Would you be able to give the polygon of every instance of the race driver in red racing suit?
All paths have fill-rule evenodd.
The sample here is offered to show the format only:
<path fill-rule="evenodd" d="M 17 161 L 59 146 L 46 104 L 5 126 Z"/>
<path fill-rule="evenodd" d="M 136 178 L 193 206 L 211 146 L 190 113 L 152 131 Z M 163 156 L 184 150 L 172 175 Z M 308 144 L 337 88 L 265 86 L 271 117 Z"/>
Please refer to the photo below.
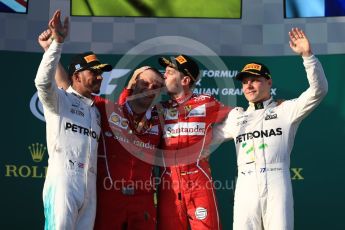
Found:
<path fill-rule="evenodd" d="M 209 147 L 212 137 L 212 124 L 223 121 L 228 115 L 230 108 L 225 106 L 209 95 L 198 95 L 192 93 L 192 88 L 198 79 L 199 74 L 199 70 L 198 66 L 193 59 L 185 55 L 180 55 L 169 60 L 165 58 L 160 58 L 159 63 L 167 69 L 164 75 L 166 85 L 168 92 L 172 99 L 157 106 L 159 111 L 162 111 L 164 116 L 163 135 L 163 139 L 161 145 L 163 160 L 162 179 L 159 185 L 158 204 L 158 229 L 163 230 L 188 229 L 188 225 L 191 229 L 203 230 L 210 229 L 221 229 L 219 216 L 215 193 L 213 186 L 208 157 L 210 153 Z"/>
<path fill-rule="evenodd" d="M 224 106 L 210 96 L 192 94 L 185 102 L 179 103 L 176 99 L 162 104 L 164 111 L 165 131 L 163 136 L 164 140 L 162 146 L 164 159 L 167 167 L 163 170 L 162 179 L 159 189 L 158 215 L 159 219 L 159 229 L 175 229 L 177 225 L 179 229 L 187 229 L 188 224 L 193 229 L 220 229 L 220 223 L 218 210 L 215 193 L 213 186 L 210 167 L 208 159 L 209 151 L 208 147 L 212 137 L 212 124 L 224 120 L 230 109 Z"/>

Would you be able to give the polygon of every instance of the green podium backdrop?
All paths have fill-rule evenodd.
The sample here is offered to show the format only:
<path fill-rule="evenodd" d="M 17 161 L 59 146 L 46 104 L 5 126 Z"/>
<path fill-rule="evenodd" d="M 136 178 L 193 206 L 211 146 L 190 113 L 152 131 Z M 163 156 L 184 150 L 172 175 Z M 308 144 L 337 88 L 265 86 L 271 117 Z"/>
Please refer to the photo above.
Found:
<path fill-rule="evenodd" d="M 2 90 L 3 94 L 1 115 L 2 125 L 2 150 L 0 155 L 1 213 L 0 229 L 43 229 L 44 221 L 42 198 L 42 190 L 47 167 L 48 154 L 46 149 L 45 130 L 45 124 L 42 118 L 42 111 L 35 95 L 34 79 L 42 54 L 0 51 L 0 61 L 2 69 Z M 302 123 L 297 134 L 294 148 L 291 157 L 291 174 L 294 192 L 295 222 L 295 229 L 345 229 L 344 211 L 345 203 L 345 168 L 342 164 L 345 160 L 345 149 L 344 145 L 345 135 L 345 67 L 345 55 L 318 56 L 324 67 L 329 83 L 329 92 L 327 96 L 317 109 L 308 117 Z M 232 105 L 247 106 L 238 83 L 233 84 L 233 77 L 243 66 L 246 62 L 255 61 L 264 63 L 270 68 L 273 79 L 273 93 L 275 98 L 288 99 L 298 97 L 308 86 L 301 57 L 296 56 L 286 56 L 282 57 L 220 57 L 228 69 L 217 69 L 211 65 L 202 66 L 202 80 L 198 85 L 195 91 L 211 93 L 224 103 Z M 233 200 L 236 176 L 236 162 L 234 146 L 231 141 L 221 145 L 211 156 L 212 171 L 216 186 L 222 224 L 224 229 L 232 229 Z M 129 69 L 133 68 L 138 65 L 148 64 L 159 67 L 155 57 L 143 57 L 141 63 L 135 63 L 131 66 L 117 66 L 111 78 L 105 76 L 102 93 L 116 98 L 130 74 Z M 100 59 L 114 65 L 120 60 L 121 56 L 117 55 L 99 55 Z M 68 54 L 62 57 L 62 63 L 66 66 L 72 56 Z M 207 57 L 211 62 L 215 57 Z"/>

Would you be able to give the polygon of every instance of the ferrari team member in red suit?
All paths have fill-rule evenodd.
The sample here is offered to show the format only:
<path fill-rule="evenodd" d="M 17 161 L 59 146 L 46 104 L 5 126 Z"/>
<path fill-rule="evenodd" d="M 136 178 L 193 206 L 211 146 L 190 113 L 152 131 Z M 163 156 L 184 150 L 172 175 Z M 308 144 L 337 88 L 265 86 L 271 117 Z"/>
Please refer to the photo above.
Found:
<path fill-rule="evenodd" d="M 160 129 L 158 115 L 155 110 L 150 109 L 152 101 L 159 90 L 162 86 L 163 80 L 161 74 L 157 71 L 149 67 L 145 67 L 136 72 L 137 76 L 135 85 L 133 89 L 133 96 L 137 96 L 134 100 L 129 100 L 123 105 L 115 104 L 101 97 L 97 97 L 96 104 L 100 111 L 102 124 L 102 140 L 99 146 L 97 189 L 98 200 L 95 227 L 95 229 L 133 229 L 154 230 L 157 222 L 156 213 L 156 208 L 154 202 L 154 190 L 153 167 L 156 148 L 159 143 L 162 133 Z M 157 93 L 155 94 L 145 95 L 145 91 L 152 91 Z"/>

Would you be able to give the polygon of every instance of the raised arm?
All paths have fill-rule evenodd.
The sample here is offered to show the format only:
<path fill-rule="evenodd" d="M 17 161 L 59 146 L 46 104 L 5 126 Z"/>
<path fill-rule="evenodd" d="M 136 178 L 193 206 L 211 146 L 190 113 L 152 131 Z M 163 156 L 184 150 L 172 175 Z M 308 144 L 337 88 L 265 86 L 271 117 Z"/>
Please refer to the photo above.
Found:
<path fill-rule="evenodd" d="M 293 28 L 289 33 L 290 41 L 290 46 L 293 51 L 298 54 L 302 56 L 304 65 L 306 72 L 309 85 L 309 88 L 304 92 L 296 99 L 291 101 L 287 101 L 286 103 L 290 103 L 293 106 L 286 112 L 290 113 L 290 118 L 292 122 L 295 122 L 301 120 L 306 116 L 314 109 L 315 109 L 327 93 L 328 89 L 328 84 L 321 64 L 318 59 L 314 56 L 312 52 L 310 43 L 307 37 L 303 31 L 297 28 Z"/>
<path fill-rule="evenodd" d="M 124 105 L 126 103 L 127 99 L 131 99 L 131 98 L 138 76 L 144 71 L 151 68 L 150 66 L 144 66 L 135 70 L 128 83 L 125 89 L 123 89 L 119 97 L 118 102 L 120 105 Z"/>
<path fill-rule="evenodd" d="M 35 80 L 35 85 L 37 89 L 39 98 L 46 109 L 50 110 L 52 112 L 57 112 L 58 108 L 58 94 L 56 85 L 54 79 L 58 63 L 60 59 L 63 44 L 65 36 L 64 33 L 65 29 L 60 20 L 61 13 L 58 9 L 54 14 L 48 25 L 54 39 L 52 43 L 44 54 L 37 73 Z"/>
<path fill-rule="evenodd" d="M 59 63 L 56 70 L 55 79 L 57 87 L 62 88 L 65 90 L 69 87 L 71 83 L 67 73 L 61 64 L 59 61 Z M 47 29 L 40 34 L 38 38 L 38 42 L 44 51 L 47 51 L 53 40 L 53 38 L 52 33 L 50 29 Z M 64 27 L 65 29 L 64 33 L 65 37 L 67 36 L 69 27 L 69 23 L 67 19 L 64 23 Z"/>

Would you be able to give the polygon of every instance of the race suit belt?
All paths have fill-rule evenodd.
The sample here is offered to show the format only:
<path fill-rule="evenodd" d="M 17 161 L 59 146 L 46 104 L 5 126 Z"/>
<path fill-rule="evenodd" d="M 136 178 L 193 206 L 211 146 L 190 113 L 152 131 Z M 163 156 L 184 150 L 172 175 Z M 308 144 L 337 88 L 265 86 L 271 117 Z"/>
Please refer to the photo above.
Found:
<path fill-rule="evenodd" d="M 181 164 L 174 166 L 167 167 L 167 171 L 173 172 L 171 171 L 176 171 L 176 170 L 180 172 L 180 173 L 185 172 L 192 172 L 196 170 L 198 170 L 199 167 L 205 168 L 209 167 L 209 163 L 208 160 L 204 159 L 201 159 L 199 162 L 199 166 L 195 163 L 184 165 Z"/>
<path fill-rule="evenodd" d="M 246 175 L 250 175 L 250 174 L 255 172 L 258 173 L 262 173 L 280 171 L 284 171 L 288 169 L 289 169 L 289 167 L 287 163 L 280 163 L 262 164 L 257 164 L 254 162 L 255 163 L 240 165 L 242 166 L 238 166 L 238 174 Z"/>
<path fill-rule="evenodd" d="M 188 175 L 195 174 L 199 172 L 199 170 L 194 170 L 190 171 L 182 171 L 181 170 L 180 175 L 185 176 L 183 175 Z"/>
<path fill-rule="evenodd" d="M 148 190 L 142 189 L 136 189 L 132 187 L 122 187 L 120 192 L 122 192 L 120 193 L 126 196 L 143 195 L 148 195 L 153 194 L 155 190 L 153 189 Z"/>
<path fill-rule="evenodd" d="M 86 169 L 90 172 L 94 174 L 96 174 L 96 169 L 92 165 L 85 163 L 84 163 L 77 161 L 68 160 L 67 167 L 67 169 L 78 172 L 82 172 Z"/>
<path fill-rule="evenodd" d="M 54 159 L 55 161 L 54 160 L 52 164 L 49 164 L 49 169 L 50 173 L 57 174 L 72 172 L 74 173 L 81 174 L 85 173 L 86 171 L 88 172 L 96 175 L 97 174 L 96 169 L 93 165 L 84 163 L 78 161 L 74 161 L 67 159 L 62 161 L 58 161 Z M 65 170 L 60 170 L 63 168 Z"/>

